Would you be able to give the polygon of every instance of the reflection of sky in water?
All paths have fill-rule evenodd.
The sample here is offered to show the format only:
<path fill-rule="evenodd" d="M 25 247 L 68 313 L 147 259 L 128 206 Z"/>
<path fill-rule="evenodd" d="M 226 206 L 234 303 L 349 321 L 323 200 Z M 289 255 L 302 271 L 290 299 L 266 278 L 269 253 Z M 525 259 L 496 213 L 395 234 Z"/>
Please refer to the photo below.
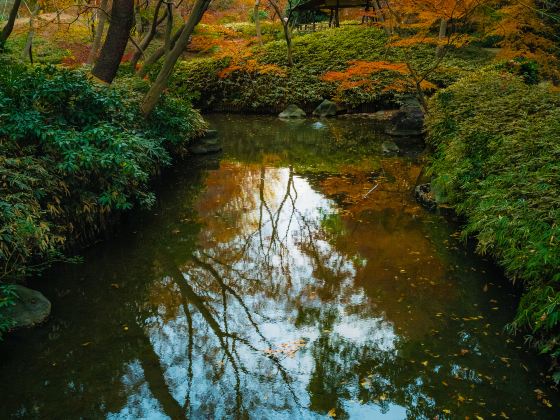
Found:
<path fill-rule="evenodd" d="M 106 417 L 110 420 L 121 420 L 134 418 L 139 419 L 161 418 L 164 419 L 170 418 L 162 412 L 161 406 L 158 401 L 154 397 L 150 391 L 148 385 L 144 380 L 142 367 L 139 361 L 134 361 L 128 365 L 127 371 L 122 380 L 124 386 L 127 392 L 128 397 L 126 405 L 117 413 L 109 413 Z"/>
<path fill-rule="evenodd" d="M 449 224 L 425 212 L 411 199 L 410 192 L 421 170 L 415 160 L 399 157 L 377 158 L 364 148 L 379 148 L 382 140 L 370 124 L 328 119 L 324 129 L 315 129 L 309 119 L 293 125 L 266 118 L 216 117 L 227 138 L 225 158 L 205 161 L 203 170 L 187 168 L 161 192 L 157 209 L 132 224 L 131 228 L 87 252 L 85 264 L 58 269 L 38 286 L 53 302 L 53 316 L 45 326 L 22 334 L 0 346 L 0 359 L 6 362 L 0 370 L 0 418 L 144 418 L 248 418 L 279 419 L 324 418 L 333 409 L 337 419 L 499 417 L 502 412 L 511 418 L 553 418 L 558 401 L 537 374 L 543 370 L 537 359 L 523 352 L 522 344 L 503 333 L 503 326 L 512 318 L 516 300 L 492 268 L 464 250 Z M 542 389 L 554 406 L 550 410 L 533 397 L 534 389 Z M 380 184 L 366 199 L 362 197 L 376 184 Z"/>
<path fill-rule="evenodd" d="M 328 241 L 320 238 L 321 230 L 318 218 L 334 212 L 333 203 L 314 191 L 306 180 L 293 175 L 288 168 L 266 168 L 264 181 L 250 173 L 241 182 L 243 200 L 234 199 L 212 212 L 200 215 L 202 222 L 222 217 L 227 220 L 229 212 L 237 213 L 243 206 L 241 228 L 225 243 L 217 240 L 211 230 L 204 231 L 205 242 L 214 245 L 201 251 L 197 257 L 211 263 L 209 256 L 219 258 L 222 249 L 247 247 L 241 258 L 228 259 L 229 268 L 212 262 L 213 269 L 243 298 L 238 301 L 226 290 L 225 309 L 223 294 L 210 273 L 188 263 L 182 269 L 184 278 L 172 280 L 192 282 L 193 289 L 201 290 L 206 286 L 203 303 L 219 325 L 223 337 L 218 337 L 194 304 L 188 304 L 194 332 L 192 362 L 188 357 L 189 337 L 188 322 L 182 303 L 173 319 L 164 319 L 153 316 L 145 321 L 146 330 L 163 369 L 166 382 L 174 399 L 183 406 L 189 397 L 191 413 L 209 413 L 218 417 L 232 415 L 237 398 L 242 398 L 241 406 L 250 408 L 252 415 L 263 418 L 313 417 L 317 415 L 304 409 L 310 404 L 306 390 L 316 367 L 312 346 L 321 334 L 328 334 L 353 345 L 390 353 L 394 352 L 397 337 L 390 323 L 379 317 L 361 317 L 346 311 L 346 305 L 361 306 L 368 304 L 364 292 L 354 289 L 352 280 L 355 273 L 353 263 L 337 253 Z M 312 242 L 318 255 L 323 256 L 320 266 L 339 275 L 340 291 L 331 301 L 322 301 L 315 289 L 325 286 L 325 280 L 316 277 L 318 265 L 301 247 L 302 242 Z M 320 330 L 313 324 L 296 325 L 295 320 L 302 309 L 325 311 L 332 317 L 331 330 Z M 137 410 L 149 416 L 158 411 L 145 386 L 127 387 L 136 394 L 128 399 L 130 405 L 138 404 Z M 380 413 L 379 408 L 358 405 L 349 400 L 343 404 L 350 415 Z M 384 410 L 389 418 L 402 417 L 403 411 L 393 404 Z M 207 190 L 200 199 L 215 198 L 213 191 Z M 163 278 L 168 287 L 177 288 L 168 278 Z M 122 380 L 128 384 L 132 381 L 130 372 Z M 189 381 L 189 369 L 193 377 Z M 271 294 L 270 287 L 277 290 Z"/>

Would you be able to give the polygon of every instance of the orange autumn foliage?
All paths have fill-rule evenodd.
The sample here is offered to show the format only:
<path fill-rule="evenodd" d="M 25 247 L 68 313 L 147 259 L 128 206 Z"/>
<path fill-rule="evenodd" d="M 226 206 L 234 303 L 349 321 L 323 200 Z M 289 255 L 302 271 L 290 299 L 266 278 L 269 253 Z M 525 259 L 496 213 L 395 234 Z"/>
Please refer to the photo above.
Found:
<path fill-rule="evenodd" d="M 504 39 L 498 44 L 501 48 L 499 57 L 509 59 L 516 57 L 524 57 L 538 63 L 541 70 L 546 77 L 551 77 L 556 80 L 560 79 L 560 62 L 557 57 L 558 51 L 557 38 L 552 27 L 543 19 L 534 0 L 525 0 L 521 1 L 513 0 L 499 10 L 502 17 L 498 23 L 492 27 L 490 34 L 499 36 Z"/>
<path fill-rule="evenodd" d="M 395 63 L 384 61 L 368 61 L 354 60 L 349 62 L 350 65 L 347 70 L 343 72 L 333 71 L 328 72 L 321 78 L 325 81 L 332 82 L 344 82 L 360 80 L 382 71 L 391 71 L 406 75 L 406 64 L 402 63 Z"/>
<path fill-rule="evenodd" d="M 354 60 L 349 62 L 349 66 L 347 70 L 343 71 L 331 71 L 324 74 L 322 80 L 328 82 L 337 83 L 337 89 L 339 92 L 359 87 L 366 90 L 376 89 L 385 92 L 391 91 L 396 92 L 405 92 L 411 89 L 408 70 L 406 63 L 398 63 L 383 61 L 368 61 Z M 391 79 L 383 78 L 374 78 L 373 76 L 383 72 L 393 73 Z M 426 90 L 435 88 L 435 86 L 429 82 L 423 80 L 421 87 Z"/>
<path fill-rule="evenodd" d="M 245 61 L 231 64 L 218 73 L 219 78 L 225 78 L 234 72 L 238 71 L 242 71 L 248 74 L 254 75 L 258 75 L 273 74 L 281 77 L 285 77 L 287 75 L 285 70 L 278 66 L 273 64 L 263 64 L 254 59 L 250 59 Z"/>

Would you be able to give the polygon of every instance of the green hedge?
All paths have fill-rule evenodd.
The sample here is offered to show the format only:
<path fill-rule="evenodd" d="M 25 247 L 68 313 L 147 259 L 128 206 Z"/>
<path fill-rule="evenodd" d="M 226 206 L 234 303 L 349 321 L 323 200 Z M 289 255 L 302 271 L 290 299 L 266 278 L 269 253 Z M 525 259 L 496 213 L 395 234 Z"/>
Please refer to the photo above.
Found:
<path fill-rule="evenodd" d="M 11 281 L 28 274 L 61 256 L 61 252 L 70 245 L 86 243 L 104 229 L 115 213 L 140 205 L 149 206 L 155 199 L 148 186 L 150 179 L 162 167 L 170 163 L 172 156 L 183 152 L 189 139 L 205 130 L 205 123 L 187 102 L 165 96 L 148 121 L 140 117 L 138 104 L 146 87 L 143 81 L 121 80 L 112 88 L 97 85 L 89 81 L 86 73 L 50 67 L 30 68 L 1 62 L 0 68 L 0 281 Z"/>
<path fill-rule="evenodd" d="M 487 70 L 474 73 L 435 95 L 430 104 L 431 112 L 426 121 L 428 134 L 427 141 L 435 149 L 431 167 L 434 177 L 432 184 L 438 200 L 453 205 L 467 220 L 464 234 L 477 237 L 479 252 L 492 255 L 505 269 L 508 276 L 515 281 L 521 281 L 525 290 L 511 329 L 529 331 L 528 337 L 540 350 L 556 359 L 560 356 L 560 141 L 560 94 L 549 85 L 528 85 L 521 77 L 497 70 Z"/>
<path fill-rule="evenodd" d="M 339 83 L 323 81 L 323 76 L 329 71 L 346 71 L 353 60 L 400 62 L 404 60 L 405 50 L 395 47 L 388 47 L 386 34 L 378 28 L 353 25 L 293 37 L 293 55 L 294 67 L 287 68 L 287 49 L 284 40 L 272 42 L 245 51 L 246 55 L 242 58 L 219 54 L 215 57 L 194 59 L 181 62 L 177 67 L 170 89 L 179 96 L 192 98 L 198 108 L 216 110 L 231 110 L 272 113 L 277 112 L 290 103 L 295 103 L 305 108 L 311 108 L 325 98 L 334 98 L 346 107 L 357 108 L 366 104 L 378 104 L 382 106 L 399 101 L 400 97 L 412 92 L 412 87 L 406 92 L 390 89 L 397 79 L 403 79 L 403 75 L 393 71 L 382 71 L 372 75 L 371 80 L 375 82 L 375 88 L 359 87 L 339 91 Z M 489 61 L 490 55 L 482 49 L 451 50 L 439 68 L 430 74 L 429 81 L 439 86 L 446 86 Z M 428 45 L 418 45 L 407 52 L 419 72 L 434 64 L 435 47 Z M 253 71 L 244 65 L 222 77 L 218 74 L 232 64 L 245 63 L 252 59 L 259 65 L 274 65 L 283 70 L 283 74 Z"/>

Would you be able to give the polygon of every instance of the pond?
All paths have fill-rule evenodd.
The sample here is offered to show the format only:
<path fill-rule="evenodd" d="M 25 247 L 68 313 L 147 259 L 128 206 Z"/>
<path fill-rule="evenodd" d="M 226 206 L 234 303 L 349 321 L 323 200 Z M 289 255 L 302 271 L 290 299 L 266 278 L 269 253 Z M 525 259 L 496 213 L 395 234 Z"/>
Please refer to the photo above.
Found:
<path fill-rule="evenodd" d="M 0 346 L 0 418 L 168 418 L 335 419 L 471 418 L 555 418 L 559 401 L 546 379 L 546 364 L 523 345 L 521 337 L 510 337 L 503 329 L 513 315 L 518 300 L 511 286 L 490 262 L 474 254 L 460 237 L 457 226 L 438 215 L 428 213 L 415 202 L 411 192 L 420 174 L 422 145 L 407 138 L 396 141 L 401 151 L 388 156 L 382 126 L 367 119 L 283 121 L 270 117 L 212 115 L 208 118 L 224 142 L 223 154 L 183 161 L 162 178 L 155 208 L 133 214 L 114 236 L 84 251 L 84 264 L 58 266 L 31 283 L 54 303 L 51 319 L 40 328 L 11 334 Z"/>

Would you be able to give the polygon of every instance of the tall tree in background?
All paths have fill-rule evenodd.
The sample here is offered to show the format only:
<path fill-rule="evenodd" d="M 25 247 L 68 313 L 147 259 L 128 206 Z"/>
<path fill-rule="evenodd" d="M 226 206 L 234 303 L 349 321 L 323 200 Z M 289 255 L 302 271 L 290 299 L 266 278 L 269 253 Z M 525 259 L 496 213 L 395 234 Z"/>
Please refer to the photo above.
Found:
<path fill-rule="evenodd" d="M 178 38 L 171 49 L 166 56 L 162 67 L 157 77 L 144 98 L 141 109 L 144 116 L 148 116 L 154 108 L 158 101 L 162 93 L 167 86 L 168 81 L 172 73 L 174 67 L 177 61 L 186 48 L 194 29 L 201 19 L 208 8 L 211 0 L 196 0 L 187 20 Z"/>
<path fill-rule="evenodd" d="M 14 25 L 19 9 L 22 0 L 15 0 L 10 11 L 7 23 L 2 30 L 0 34 L 0 48 L 3 48 L 7 40 L 11 34 L 13 30 Z"/>
<path fill-rule="evenodd" d="M 260 14 L 259 16 L 260 11 L 259 8 L 260 4 L 260 0 L 255 0 L 254 10 L 253 11 L 253 15 L 255 26 L 257 40 L 260 46 L 261 45 L 263 44 L 262 39 L 260 20 Z"/>
<path fill-rule="evenodd" d="M 393 36 L 389 45 L 399 47 L 402 54 L 404 63 L 408 71 L 410 81 L 416 90 L 416 95 L 426 113 L 428 110 L 423 86 L 428 78 L 441 64 L 449 50 L 466 44 L 471 38 L 470 28 L 488 17 L 484 8 L 493 6 L 496 0 L 402 0 L 398 2 L 385 2 L 388 12 L 388 16 L 394 29 Z M 413 60 L 417 44 L 430 44 L 435 46 L 435 52 L 433 56 L 428 56 L 421 60 Z M 434 28 L 438 28 L 437 33 Z"/>
<path fill-rule="evenodd" d="M 94 38 L 89 55 L 88 56 L 86 64 L 93 65 L 97 57 L 101 43 L 108 14 L 108 0 L 102 0 L 96 13 L 98 22 L 95 31 Z"/>
<path fill-rule="evenodd" d="M 91 73 L 99 79 L 107 83 L 111 83 L 116 75 L 119 66 L 126 47 L 134 20 L 134 0 L 114 0 L 111 12 L 109 29 L 98 59 Z"/>
<path fill-rule="evenodd" d="M 33 64 L 32 45 L 35 33 L 35 20 L 41 8 L 41 4 L 38 0 L 30 14 L 29 21 L 29 29 L 26 41 L 24 48 L 22 52 L 22 59 L 26 59 L 28 57 L 31 64 Z"/>
<path fill-rule="evenodd" d="M 151 24 L 149 29 L 145 36 L 136 44 L 136 50 L 132 57 L 130 62 L 133 69 L 135 69 L 139 60 L 144 54 L 146 49 L 150 44 L 156 35 L 159 26 L 163 21 L 167 19 L 167 14 L 169 13 L 169 9 L 167 7 L 166 9 L 161 17 L 159 16 L 161 7 L 163 3 L 163 0 L 157 0 Z"/>
<path fill-rule="evenodd" d="M 292 41 L 290 23 L 291 16 L 292 10 L 292 2 L 289 0 L 286 8 L 287 12 L 286 14 L 282 13 L 281 7 L 278 0 L 268 0 L 270 5 L 278 16 L 282 25 L 285 39 L 287 47 L 287 63 L 289 67 L 293 67 L 292 48 Z"/>

